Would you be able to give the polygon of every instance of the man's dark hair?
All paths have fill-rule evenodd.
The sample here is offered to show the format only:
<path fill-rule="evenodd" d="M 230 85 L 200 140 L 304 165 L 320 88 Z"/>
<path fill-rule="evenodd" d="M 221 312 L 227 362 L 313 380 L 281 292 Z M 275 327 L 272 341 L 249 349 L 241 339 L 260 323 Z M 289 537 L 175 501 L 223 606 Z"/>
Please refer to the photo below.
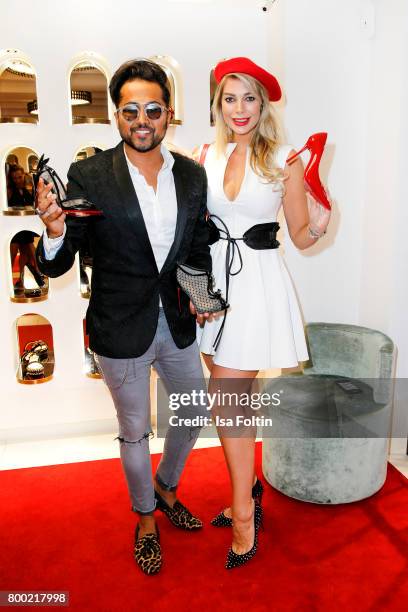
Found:
<path fill-rule="evenodd" d="M 161 88 L 165 105 L 169 107 L 170 98 L 170 94 L 167 77 L 165 71 L 157 64 L 148 60 L 130 60 L 121 65 L 114 74 L 110 82 L 109 88 L 111 99 L 117 108 L 120 100 L 120 92 L 122 87 L 126 82 L 138 79 L 157 83 Z"/>

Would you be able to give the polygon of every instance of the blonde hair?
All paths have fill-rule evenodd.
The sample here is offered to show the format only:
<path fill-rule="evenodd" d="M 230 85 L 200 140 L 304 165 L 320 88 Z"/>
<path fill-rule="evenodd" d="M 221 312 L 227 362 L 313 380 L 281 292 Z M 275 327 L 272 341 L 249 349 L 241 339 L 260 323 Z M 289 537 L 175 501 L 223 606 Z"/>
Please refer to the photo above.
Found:
<path fill-rule="evenodd" d="M 222 97 L 226 80 L 231 77 L 238 79 L 261 99 L 261 113 L 250 143 L 251 150 L 250 163 L 253 171 L 267 182 L 278 182 L 283 186 L 283 182 L 286 178 L 282 169 L 276 166 L 274 159 L 278 147 L 281 141 L 279 124 L 265 88 L 258 80 L 248 75 L 239 73 L 231 73 L 224 76 L 219 84 L 215 93 L 212 108 L 213 115 L 215 119 L 216 135 L 215 142 L 217 155 L 225 154 L 227 144 L 233 140 L 233 132 L 225 122 L 222 111 Z"/>

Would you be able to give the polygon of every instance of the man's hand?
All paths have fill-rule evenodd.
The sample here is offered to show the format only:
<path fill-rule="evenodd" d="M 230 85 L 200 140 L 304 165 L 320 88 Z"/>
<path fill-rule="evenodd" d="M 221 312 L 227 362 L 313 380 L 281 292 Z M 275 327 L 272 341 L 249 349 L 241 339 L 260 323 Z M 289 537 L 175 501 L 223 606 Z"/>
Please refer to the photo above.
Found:
<path fill-rule="evenodd" d="M 213 317 L 213 313 L 207 313 L 209 312 L 203 313 L 198 314 L 194 305 L 190 299 L 190 306 L 189 304 L 191 314 L 195 315 L 198 323 L 200 324 L 198 325 L 203 325 L 206 320 L 211 321 L 212 321 Z"/>
<path fill-rule="evenodd" d="M 44 185 L 44 181 L 40 177 L 36 192 L 36 212 L 40 217 L 47 229 L 48 238 L 56 238 L 64 234 L 64 224 L 66 216 L 62 209 L 56 204 L 56 195 L 51 192 L 52 188 L 52 184 Z"/>

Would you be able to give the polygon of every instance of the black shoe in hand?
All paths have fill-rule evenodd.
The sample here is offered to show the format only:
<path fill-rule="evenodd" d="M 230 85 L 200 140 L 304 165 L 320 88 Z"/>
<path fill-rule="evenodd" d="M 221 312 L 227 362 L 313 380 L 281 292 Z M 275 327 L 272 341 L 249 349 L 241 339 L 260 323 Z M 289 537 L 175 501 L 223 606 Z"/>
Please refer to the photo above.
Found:
<path fill-rule="evenodd" d="M 232 527 L 232 518 L 225 515 L 223 510 L 218 515 L 211 520 L 211 525 L 218 527 Z M 261 481 L 258 478 L 252 488 L 252 498 L 260 504 L 261 504 L 264 488 Z"/>

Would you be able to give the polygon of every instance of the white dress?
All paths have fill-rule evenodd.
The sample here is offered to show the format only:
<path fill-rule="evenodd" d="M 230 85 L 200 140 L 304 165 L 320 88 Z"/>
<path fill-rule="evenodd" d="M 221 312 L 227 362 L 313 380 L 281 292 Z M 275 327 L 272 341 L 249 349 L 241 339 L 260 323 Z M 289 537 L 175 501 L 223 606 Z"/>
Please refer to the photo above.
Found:
<path fill-rule="evenodd" d="M 216 350 L 213 346 L 224 316 L 218 313 L 216 320 L 205 323 L 203 328 L 198 327 L 197 338 L 201 351 L 214 356 L 214 363 L 229 368 L 244 370 L 259 370 L 296 366 L 299 361 L 308 360 L 308 355 L 301 315 L 293 286 L 279 249 L 253 250 L 240 239 L 238 243 L 243 262 L 242 270 L 236 276 L 230 276 L 228 300 L 229 307 L 221 339 Z M 243 233 L 254 225 L 275 221 L 282 202 L 282 191 L 279 184 L 264 182 L 251 168 L 249 159 L 250 151 L 248 146 L 244 179 L 238 197 L 232 202 L 227 199 L 223 186 L 227 162 L 236 145 L 229 142 L 225 156 L 216 158 L 214 144 L 209 147 L 205 161 L 205 167 L 208 178 L 208 212 L 219 216 L 228 228 L 231 237 L 242 237 Z M 211 248 L 215 286 L 220 289 L 225 298 L 225 275 L 227 240 L 218 240 Z M 283 169 L 291 146 L 286 145 L 279 147 L 276 156 L 276 164 Z M 236 253 L 231 271 L 235 272 L 239 267 L 239 257 Z M 218 227 L 222 227 L 218 219 L 212 219 Z"/>

